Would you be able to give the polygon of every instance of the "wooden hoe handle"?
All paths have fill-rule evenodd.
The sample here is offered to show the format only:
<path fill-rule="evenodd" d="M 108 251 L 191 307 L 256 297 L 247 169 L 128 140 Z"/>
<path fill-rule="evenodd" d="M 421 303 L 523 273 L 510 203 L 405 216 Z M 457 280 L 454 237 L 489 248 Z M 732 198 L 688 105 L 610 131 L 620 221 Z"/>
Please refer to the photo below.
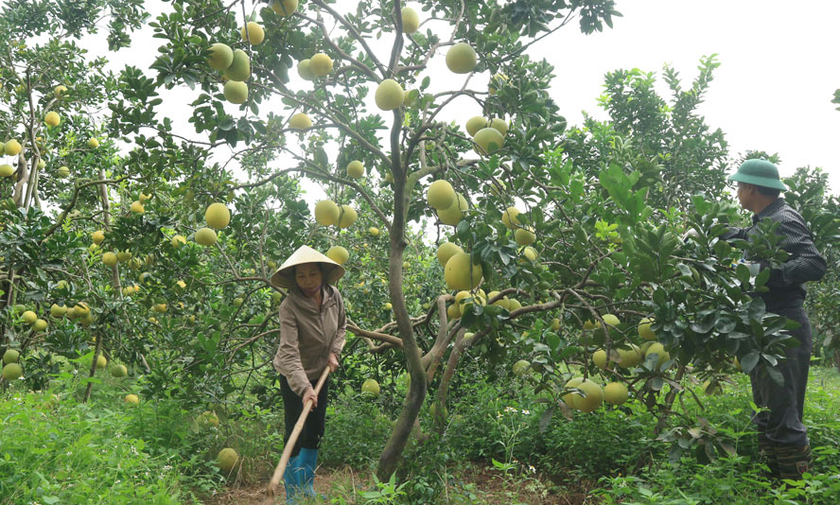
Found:
<path fill-rule="evenodd" d="M 276 496 L 280 481 L 282 480 L 292 452 L 312 407 L 312 400 L 307 400 L 290 436 L 285 445 L 280 461 L 276 467 L 271 480 L 268 486 L 268 491 L 271 496 Z M 322 373 L 314 389 L 315 395 L 319 394 L 330 372 L 330 368 L 328 365 Z"/>

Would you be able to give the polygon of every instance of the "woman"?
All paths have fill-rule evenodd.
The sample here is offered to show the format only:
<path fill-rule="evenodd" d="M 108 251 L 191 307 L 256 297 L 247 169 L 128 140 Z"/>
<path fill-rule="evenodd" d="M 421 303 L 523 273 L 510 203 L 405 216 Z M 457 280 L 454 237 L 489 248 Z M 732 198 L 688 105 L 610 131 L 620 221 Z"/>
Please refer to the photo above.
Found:
<path fill-rule="evenodd" d="M 296 443 L 284 475 L 287 503 L 295 503 L 299 495 L 315 496 L 313 486 L 319 443 L 324 433 L 328 386 L 327 381 L 317 396 L 314 391 L 314 386 L 327 366 L 334 372 L 338 366 L 340 354 L 345 342 L 346 318 L 343 300 L 337 288 L 332 285 L 345 274 L 344 268 L 324 255 L 307 246 L 300 246 L 272 276 L 271 283 L 289 290 L 279 309 L 281 329 L 280 344 L 273 361 L 274 368 L 281 374 L 281 389 L 285 413 L 285 441 L 287 442 L 307 400 L 312 400 L 313 408 Z"/>

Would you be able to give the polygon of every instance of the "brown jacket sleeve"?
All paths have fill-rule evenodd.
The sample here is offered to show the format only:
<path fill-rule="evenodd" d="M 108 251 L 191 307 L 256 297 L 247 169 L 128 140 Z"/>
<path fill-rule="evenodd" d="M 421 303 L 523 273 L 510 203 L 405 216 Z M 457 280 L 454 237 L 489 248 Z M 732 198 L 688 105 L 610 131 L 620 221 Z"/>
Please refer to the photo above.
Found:
<path fill-rule="evenodd" d="M 338 304 L 338 327 L 332 344 L 331 351 L 334 354 L 339 358 L 345 344 L 346 322 L 345 306 L 343 300 L 343 298 L 338 289 L 334 288 Z"/>
<path fill-rule="evenodd" d="M 297 322 L 288 297 L 280 306 L 279 312 L 281 331 L 280 344 L 273 360 L 274 368 L 280 373 L 285 376 L 293 392 L 301 397 L 311 386 L 302 363 L 300 355 Z"/>

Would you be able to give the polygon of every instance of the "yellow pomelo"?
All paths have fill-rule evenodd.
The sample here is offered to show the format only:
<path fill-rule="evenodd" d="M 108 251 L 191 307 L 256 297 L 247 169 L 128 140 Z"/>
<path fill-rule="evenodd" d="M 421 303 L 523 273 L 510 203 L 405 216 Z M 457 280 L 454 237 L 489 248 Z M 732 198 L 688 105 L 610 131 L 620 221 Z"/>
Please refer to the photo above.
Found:
<path fill-rule="evenodd" d="M 55 127 L 59 125 L 61 120 L 59 115 L 53 111 L 49 111 L 45 116 L 44 120 L 46 124 L 50 126 Z"/>
<path fill-rule="evenodd" d="M 157 303 L 159 304 L 155 304 L 152 306 L 152 310 L 157 313 L 165 313 L 167 310 L 167 304 L 165 303 Z"/>
<path fill-rule="evenodd" d="M 307 58 L 299 62 L 297 66 L 298 75 L 305 80 L 310 81 L 314 80 L 317 76 L 311 71 L 310 66 L 310 59 Z"/>
<path fill-rule="evenodd" d="M 529 370 L 530 366 L 530 362 L 524 359 L 516 362 L 513 366 L 512 370 L 514 375 L 519 376 L 523 375 Z"/>
<path fill-rule="evenodd" d="M 298 0 L 271 0 L 271 7 L 274 12 L 278 15 L 284 17 L 288 17 L 294 13 L 298 6 Z"/>
<path fill-rule="evenodd" d="M 517 208 L 513 207 L 509 207 L 503 212 L 502 217 L 502 221 L 505 226 L 509 229 L 513 229 L 521 224 L 517 217 L 522 213 Z"/>
<path fill-rule="evenodd" d="M 427 190 L 427 200 L 430 206 L 436 210 L 447 209 L 452 206 L 456 199 L 456 192 L 450 183 L 445 180 L 436 180 L 430 184 Z"/>
<path fill-rule="evenodd" d="M 460 308 L 458 304 L 451 304 L 447 309 L 447 315 L 449 319 L 456 319 L 461 317 Z"/>
<path fill-rule="evenodd" d="M 361 390 L 362 394 L 373 396 L 375 398 L 379 396 L 380 392 L 380 387 L 378 383 L 375 379 L 369 378 L 363 384 Z"/>
<path fill-rule="evenodd" d="M 602 369 L 606 369 L 607 365 L 607 352 L 603 349 L 597 349 L 592 355 L 592 360 L 594 364 L 598 367 Z"/>
<path fill-rule="evenodd" d="M 247 23 L 247 25 L 242 27 L 240 31 L 243 42 L 246 41 L 250 38 L 251 45 L 259 45 L 264 41 L 265 35 L 263 27 L 257 23 L 252 21 Z"/>
<path fill-rule="evenodd" d="M 347 166 L 346 170 L 349 177 L 354 178 L 359 178 L 363 177 L 364 173 L 364 166 L 361 161 L 355 160 L 350 162 Z"/>
<path fill-rule="evenodd" d="M 301 112 L 302 113 L 297 113 L 292 116 L 289 121 L 289 127 L 293 129 L 302 130 L 308 129 L 312 127 L 312 121 L 306 114 Z"/>
<path fill-rule="evenodd" d="M 102 257 L 102 262 L 108 266 L 112 267 L 116 265 L 118 261 L 117 255 L 112 252 L 105 252 Z"/>
<path fill-rule="evenodd" d="M 532 247 L 525 247 L 522 251 L 522 255 L 530 261 L 533 262 L 537 261 L 538 257 L 538 254 L 536 250 Z"/>
<path fill-rule="evenodd" d="M 617 326 L 621 323 L 620 322 L 619 318 L 612 314 L 605 314 L 602 318 L 607 325 L 613 326 Z"/>
<path fill-rule="evenodd" d="M 179 234 L 175 234 L 170 241 L 171 245 L 175 248 L 177 248 L 181 245 L 186 243 L 186 238 Z"/>
<path fill-rule="evenodd" d="M 341 206 L 341 210 L 337 225 L 340 228 L 347 228 L 353 224 L 357 219 L 357 212 L 350 206 L 345 204 Z"/>
<path fill-rule="evenodd" d="M 233 53 L 233 60 L 230 66 L 225 70 L 224 74 L 230 81 L 245 81 L 251 76 L 251 70 L 250 59 L 246 52 L 240 49 L 236 49 Z"/>
<path fill-rule="evenodd" d="M 216 243 L 217 239 L 216 232 L 210 228 L 205 227 L 196 231 L 194 238 L 195 242 L 203 246 L 211 246 Z"/>
<path fill-rule="evenodd" d="M 68 310 L 66 306 L 62 305 L 52 304 L 50 310 L 51 316 L 55 318 L 59 318 L 64 316 Z"/>
<path fill-rule="evenodd" d="M 5 380 L 9 382 L 19 379 L 22 375 L 22 368 L 20 364 L 16 363 L 9 363 L 4 366 L 2 371 L 2 375 Z"/>
<path fill-rule="evenodd" d="M 223 95 L 228 102 L 235 104 L 241 104 L 247 101 L 249 94 L 247 83 L 230 80 L 224 84 L 223 91 Z"/>
<path fill-rule="evenodd" d="M 0 177 L 9 177 L 15 172 L 15 168 L 8 164 L 3 164 L 1 165 L 0 166 Z"/>
<path fill-rule="evenodd" d="M 333 63 L 330 57 L 323 53 L 318 53 L 310 58 L 309 68 L 314 75 L 322 77 L 327 75 L 333 70 Z"/>
<path fill-rule="evenodd" d="M 38 318 L 34 323 L 33 322 L 32 328 L 34 331 L 39 332 L 46 330 L 46 329 L 48 325 L 46 320 Z"/>
<path fill-rule="evenodd" d="M 393 306 L 392 303 L 388 302 L 386 302 L 383 307 L 384 309 L 384 310 L 388 311 L 392 310 Z"/>
<path fill-rule="evenodd" d="M 55 98 L 60 99 L 66 93 L 68 88 L 63 85 L 59 85 L 54 88 L 54 94 Z"/>
<path fill-rule="evenodd" d="M 584 380 L 582 377 L 575 377 L 566 382 L 564 390 L 565 389 L 577 388 Z M 570 407 L 574 409 L 574 399 L 575 393 L 571 392 L 564 394 L 560 399 Z"/>
<path fill-rule="evenodd" d="M 464 196 L 456 192 L 456 198 L 450 207 L 442 210 L 437 210 L 437 214 L 440 220 L 444 224 L 454 226 L 458 224 L 463 217 L 464 213 L 468 206 L 468 202 Z"/>
<path fill-rule="evenodd" d="M 630 344 L 630 349 L 617 349 L 620 358 L 619 365 L 625 368 L 629 368 L 637 366 L 644 359 L 644 355 L 641 351 L 639 347 L 634 344 Z"/>
<path fill-rule="evenodd" d="M 479 284 L 483 275 L 481 264 L 472 264 L 471 255 L 465 252 L 461 252 L 453 255 L 446 263 L 444 275 L 446 283 L 449 289 L 458 290 L 471 290 Z"/>
<path fill-rule="evenodd" d="M 536 240 L 536 236 L 532 229 L 528 228 L 517 228 L 515 231 L 515 240 L 518 244 L 523 246 L 527 246 L 531 244 Z"/>
<path fill-rule="evenodd" d="M 14 349 L 8 349 L 4 352 L 3 359 L 3 364 L 16 363 L 19 361 L 20 352 Z"/>
<path fill-rule="evenodd" d="M 591 412 L 597 409 L 603 403 L 604 397 L 603 391 L 600 385 L 590 380 L 584 380 L 576 386 L 581 390 L 585 397 L 579 393 L 573 393 L 572 400 L 575 408 L 583 412 Z"/>
<path fill-rule="evenodd" d="M 616 382 L 610 382 L 604 387 L 603 392 L 604 401 L 612 405 L 620 405 L 626 402 L 628 398 L 628 389 L 624 383 Z"/>
<path fill-rule="evenodd" d="M 465 126 L 468 133 L 471 137 L 474 137 L 478 131 L 491 125 L 487 118 L 480 116 L 476 116 L 471 118 L 467 121 Z"/>
<path fill-rule="evenodd" d="M 402 105 L 404 98 L 404 91 L 400 84 L 392 79 L 384 79 L 378 86 L 375 93 L 375 102 L 378 108 L 385 111 L 393 110 L 398 108 Z"/>
<path fill-rule="evenodd" d="M 553 318 L 550 324 L 550 329 L 555 332 L 560 330 L 561 326 L 561 322 L 559 318 Z"/>
<path fill-rule="evenodd" d="M 104 233 L 100 230 L 99 230 L 92 233 L 91 237 L 94 243 L 99 244 L 103 241 L 104 241 L 105 237 Z"/>
<path fill-rule="evenodd" d="M 505 296 L 493 302 L 493 305 L 501 306 L 505 309 L 510 310 L 510 301 L 507 296 Z M 494 298 L 501 293 L 498 291 L 491 291 L 487 296 L 488 301 Z"/>
<path fill-rule="evenodd" d="M 220 469 L 226 474 L 230 473 L 236 465 L 239 459 L 239 455 L 234 449 L 230 448 L 223 448 L 219 453 L 217 457 L 217 463 Z"/>
<path fill-rule="evenodd" d="M 88 147 L 92 149 L 95 149 L 99 147 L 99 142 L 97 138 L 90 138 L 87 142 Z"/>
<path fill-rule="evenodd" d="M 477 66 L 477 56 L 474 50 L 469 44 L 461 42 L 453 45 L 447 52 L 446 57 L 446 63 L 448 68 L 453 72 L 459 74 L 463 74 L 471 72 Z"/>
<path fill-rule="evenodd" d="M 462 253 L 463 251 L 459 246 L 453 243 L 449 242 L 445 242 L 439 246 L 437 250 L 437 258 L 442 267 L 444 267 L 450 258 L 457 253 Z"/>
<path fill-rule="evenodd" d="M 20 359 L 20 352 L 14 349 L 6 349 L 6 352 L 3 353 L 3 364 L 6 365 L 10 363 L 17 363 Z"/>
<path fill-rule="evenodd" d="M 403 7 L 401 11 L 402 22 L 403 28 L 403 32 L 409 34 L 416 32 L 418 30 L 420 22 L 418 13 L 414 9 L 407 7 Z"/>
<path fill-rule="evenodd" d="M 368 230 L 369 234 L 374 237 L 379 236 L 380 232 L 380 231 L 378 228 L 374 227 L 370 227 Z"/>
<path fill-rule="evenodd" d="M 17 140 L 13 139 L 5 143 L 4 148 L 5 155 L 14 156 L 20 153 L 22 148 L 21 144 Z"/>
<path fill-rule="evenodd" d="M 509 127 L 507 122 L 503 119 L 499 118 L 493 118 L 490 122 L 490 127 L 496 129 L 504 137 L 508 131 Z"/>
<path fill-rule="evenodd" d="M 119 251 L 115 254 L 117 254 L 117 258 L 119 262 L 125 262 L 131 260 L 132 256 L 132 254 L 130 251 L 126 250 L 127 251 Z"/>
<path fill-rule="evenodd" d="M 323 226 L 328 226 L 337 225 L 341 211 L 338 205 L 331 200 L 321 200 L 316 204 L 314 212 L 315 218 L 318 223 Z"/>
<path fill-rule="evenodd" d="M 653 342 L 647 349 L 645 353 L 645 358 L 654 353 L 658 354 L 658 359 L 657 366 L 660 366 L 667 361 L 670 360 L 670 354 L 666 351 L 661 343 L 657 342 Z"/>
<path fill-rule="evenodd" d="M 117 365 L 111 369 L 111 375 L 116 378 L 122 378 L 127 376 L 127 368 L 123 365 Z"/>
<path fill-rule="evenodd" d="M 483 155 L 487 155 L 496 151 L 504 146 L 504 136 L 496 129 L 491 127 L 481 128 L 475 135 L 474 142 L 479 146 L 478 152 Z"/>
<path fill-rule="evenodd" d="M 509 311 L 512 312 L 521 308 L 522 306 L 520 302 L 514 298 L 510 298 L 508 304 L 509 302 Z"/>
<path fill-rule="evenodd" d="M 230 222 L 231 217 L 229 209 L 224 204 L 219 202 L 215 202 L 208 206 L 205 212 L 205 220 L 208 226 L 218 230 L 227 227 Z"/>
<path fill-rule="evenodd" d="M 216 70 L 223 71 L 230 67 L 233 62 L 234 56 L 232 49 L 228 45 L 221 43 L 215 43 L 209 47 L 210 53 L 208 57 L 208 62 L 211 67 Z"/>
<path fill-rule="evenodd" d="M 651 318 L 645 318 L 640 321 L 638 328 L 638 334 L 643 338 L 648 341 L 652 341 L 656 339 L 656 334 L 651 328 L 651 324 L 655 321 Z"/>
<path fill-rule="evenodd" d="M 496 92 L 508 82 L 509 78 L 505 74 L 501 73 L 497 73 L 492 77 L 488 86 L 488 91 L 491 96 L 496 94 Z"/>
<path fill-rule="evenodd" d="M 204 411 L 197 419 L 198 424 L 203 427 L 210 427 L 208 426 L 216 427 L 220 426 L 219 419 L 216 413 L 211 411 Z"/>
<path fill-rule="evenodd" d="M 135 394 L 129 394 L 125 396 L 124 401 L 127 403 L 134 405 L 139 405 L 139 397 Z"/>
<path fill-rule="evenodd" d="M 327 251 L 326 256 L 334 261 L 339 264 L 344 264 L 349 258 L 349 253 L 345 247 L 339 246 L 333 246 Z"/>
<path fill-rule="evenodd" d="M 138 201 L 133 201 L 130 207 L 130 210 L 135 213 L 141 214 L 144 213 L 145 209 L 143 204 Z"/>

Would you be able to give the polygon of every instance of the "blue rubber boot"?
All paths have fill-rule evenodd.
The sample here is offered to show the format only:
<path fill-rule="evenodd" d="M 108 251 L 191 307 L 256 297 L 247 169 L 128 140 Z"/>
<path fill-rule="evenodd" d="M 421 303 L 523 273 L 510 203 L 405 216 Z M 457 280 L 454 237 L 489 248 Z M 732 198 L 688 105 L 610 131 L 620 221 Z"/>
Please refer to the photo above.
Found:
<path fill-rule="evenodd" d="M 317 463 L 317 449 L 310 449 L 302 448 L 299 454 L 299 460 L 298 464 L 301 471 L 301 477 L 300 484 L 302 495 L 309 497 L 318 497 L 325 500 L 327 498 L 323 495 L 316 494 L 314 490 L 314 476 Z"/>
<path fill-rule="evenodd" d="M 290 458 L 286 469 L 284 473 L 284 482 L 286 497 L 286 505 L 295 505 L 298 501 L 299 495 L 300 497 L 301 486 L 299 466 L 300 454 Z"/>

